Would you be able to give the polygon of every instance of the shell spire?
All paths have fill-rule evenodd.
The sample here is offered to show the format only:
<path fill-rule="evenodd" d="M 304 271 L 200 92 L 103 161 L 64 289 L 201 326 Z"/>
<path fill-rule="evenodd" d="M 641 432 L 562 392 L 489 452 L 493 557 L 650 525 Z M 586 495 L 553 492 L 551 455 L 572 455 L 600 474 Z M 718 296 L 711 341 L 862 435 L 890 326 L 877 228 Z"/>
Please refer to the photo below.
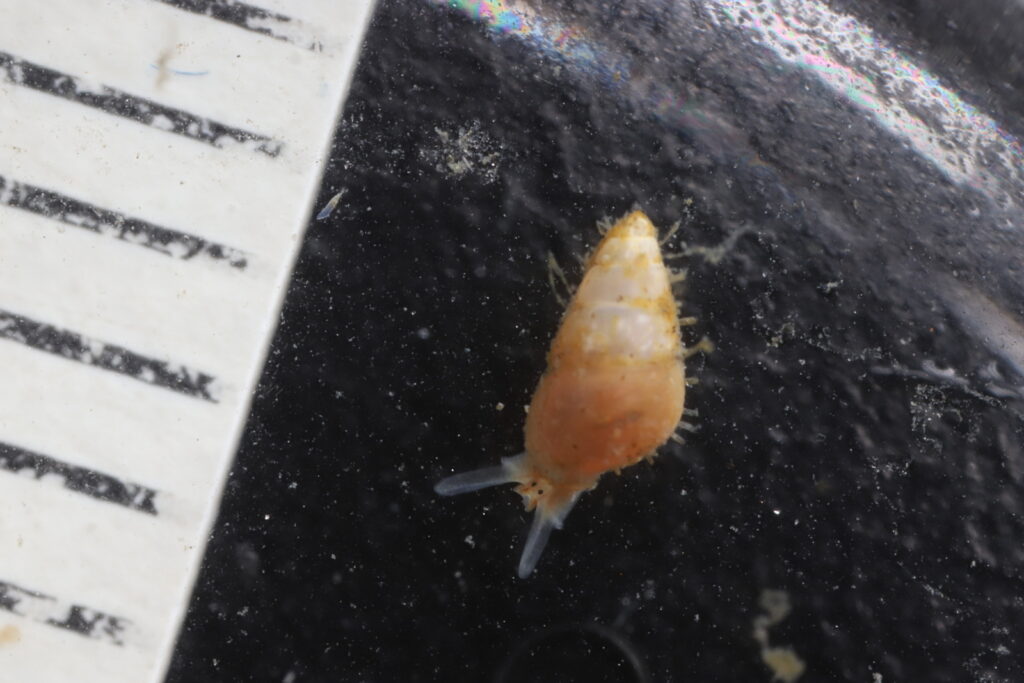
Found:
<path fill-rule="evenodd" d="M 685 394 L 683 355 L 676 304 L 671 289 L 671 276 L 663 261 L 656 228 L 642 211 L 632 211 L 612 226 L 590 256 L 580 286 L 569 303 L 548 355 L 548 366 L 533 395 L 525 424 L 525 453 L 502 461 L 502 465 L 448 477 L 437 485 L 438 494 L 453 495 L 503 483 L 517 483 L 527 509 L 536 512 L 519 567 L 520 577 L 530 575 L 553 528 L 559 528 L 581 492 L 594 488 L 603 472 L 621 470 L 654 453 L 673 433 L 682 416 Z"/>

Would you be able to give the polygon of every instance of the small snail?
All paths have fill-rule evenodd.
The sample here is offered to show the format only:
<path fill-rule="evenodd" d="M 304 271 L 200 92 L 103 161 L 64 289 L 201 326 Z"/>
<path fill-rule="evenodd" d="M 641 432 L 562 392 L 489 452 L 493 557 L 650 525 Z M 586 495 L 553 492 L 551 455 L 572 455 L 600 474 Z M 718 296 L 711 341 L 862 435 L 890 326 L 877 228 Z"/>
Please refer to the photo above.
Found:
<path fill-rule="evenodd" d="M 675 277 L 663 263 L 656 227 L 642 211 L 633 211 L 610 228 L 587 261 L 582 282 L 569 303 L 548 355 L 548 365 L 532 397 L 525 425 L 525 452 L 502 460 L 500 465 L 449 476 L 434 487 L 440 495 L 455 495 L 506 483 L 517 483 L 527 509 L 536 512 L 519 564 L 518 575 L 524 578 L 533 571 L 553 528 L 559 528 L 580 494 L 595 487 L 602 474 L 627 467 L 651 455 L 672 436 L 683 414 L 686 381 L 683 361 L 687 354 L 680 341 L 680 321 L 671 289 Z"/>

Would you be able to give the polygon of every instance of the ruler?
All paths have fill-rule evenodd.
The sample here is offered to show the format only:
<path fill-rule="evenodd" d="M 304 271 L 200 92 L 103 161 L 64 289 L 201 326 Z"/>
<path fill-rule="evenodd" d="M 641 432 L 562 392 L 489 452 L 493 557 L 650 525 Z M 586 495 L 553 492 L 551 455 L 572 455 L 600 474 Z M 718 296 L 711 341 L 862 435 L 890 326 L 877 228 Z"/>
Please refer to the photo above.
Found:
<path fill-rule="evenodd" d="M 0 0 L 0 668 L 2 681 L 119 683 L 162 680 L 270 340 L 374 1 L 368 0 L 83 0 Z"/>

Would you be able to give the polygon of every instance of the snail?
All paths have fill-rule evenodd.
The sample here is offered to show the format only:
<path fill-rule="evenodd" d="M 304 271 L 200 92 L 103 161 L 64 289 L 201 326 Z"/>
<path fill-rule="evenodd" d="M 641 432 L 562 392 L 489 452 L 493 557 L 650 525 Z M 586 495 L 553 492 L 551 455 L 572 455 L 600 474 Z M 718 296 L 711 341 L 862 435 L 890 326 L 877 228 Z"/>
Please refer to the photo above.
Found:
<path fill-rule="evenodd" d="M 684 359 L 704 345 L 685 350 L 680 339 L 680 320 L 670 285 L 682 277 L 671 272 L 663 261 L 656 227 L 642 211 L 633 211 L 614 223 L 587 260 L 581 284 L 569 302 L 547 358 L 547 368 L 537 386 L 526 414 L 524 453 L 502 459 L 500 465 L 448 476 L 437 484 L 434 491 L 446 497 L 513 482 L 527 509 L 536 511 L 518 566 L 518 575 L 524 579 L 533 571 L 553 529 L 560 528 L 580 494 L 595 487 L 604 472 L 617 472 L 655 454 L 656 450 L 672 437 L 683 415 L 686 386 Z"/>

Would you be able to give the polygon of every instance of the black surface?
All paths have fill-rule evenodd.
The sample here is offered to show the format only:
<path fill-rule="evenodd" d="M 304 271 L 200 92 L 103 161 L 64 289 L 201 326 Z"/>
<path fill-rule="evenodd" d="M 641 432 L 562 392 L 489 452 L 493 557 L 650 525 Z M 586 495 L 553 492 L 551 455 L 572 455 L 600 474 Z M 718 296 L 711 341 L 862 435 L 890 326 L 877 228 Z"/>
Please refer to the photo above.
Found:
<path fill-rule="evenodd" d="M 1024 570 L 1022 377 L 950 304 L 950 293 L 969 288 L 1021 319 L 1021 233 L 993 228 L 1007 212 L 954 185 L 809 74 L 774 64 L 766 53 L 726 33 L 677 33 L 687 8 L 621 4 L 577 8 L 576 22 L 627 54 L 659 53 L 661 62 L 646 61 L 649 80 L 690 92 L 714 127 L 667 126 L 632 99 L 514 40 L 500 39 L 463 15 L 412 0 L 384 0 L 373 22 L 318 207 L 343 186 L 348 190 L 333 217 L 310 228 L 170 675 L 169 681 L 426 681 L 551 680 L 770 681 L 752 632 L 763 589 L 787 590 L 793 612 L 770 631 L 772 646 L 790 646 L 807 665 L 806 681 L 1023 681 Z M 578 280 L 576 261 L 597 238 L 596 221 L 623 213 L 636 202 L 663 228 L 683 218 L 679 240 L 714 247 L 743 226 L 748 230 L 718 264 L 693 256 L 684 297 L 686 314 L 701 318 L 686 338 L 712 337 L 719 349 L 690 367 L 702 382 L 688 393 L 688 406 L 699 410 L 701 431 L 584 496 L 528 581 L 513 573 L 528 520 L 515 493 L 498 490 L 442 500 L 431 489 L 442 475 L 489 464 L 521 450 L 523 415 L 561 311 L 547 284 L 546 254 L 551 249 Z M 905 7 L 893 16 L 866 2 L 858 11 L 913 40 L 915 13 Z M 463 174 L 446 165 L 461 128 L 473 168 Z M 1010 125 L 1020 122 L 998 93 L 987 91 L 987 106 Z M 956 77 L 956 62 L 939 60 L 935 66 Z"/>

